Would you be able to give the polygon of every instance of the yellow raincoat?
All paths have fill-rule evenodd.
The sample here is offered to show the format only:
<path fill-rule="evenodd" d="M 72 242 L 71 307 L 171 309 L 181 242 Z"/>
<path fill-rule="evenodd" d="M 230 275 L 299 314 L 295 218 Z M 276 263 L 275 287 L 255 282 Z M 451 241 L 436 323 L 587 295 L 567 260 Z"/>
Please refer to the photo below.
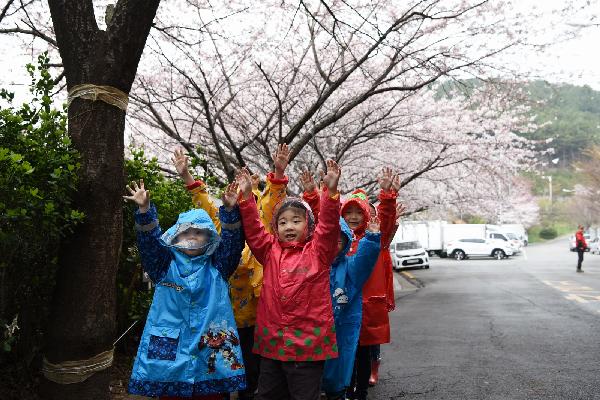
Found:
<path fill-rule="evenodd" d="M 263 282 L 263 266 L 255 259 L 246 243 L 243 250 L 240 264 L 229 280 L 231 301 L 233 308 L 235 320 L 238 328 L 250 327 L 255 325 L 257 305 Z M 265 190 L 261 193 L 257 190 L 253 192 L 257 198 L 257 205 L 262 222 L 267 230 L 271 232 L 271 222 L 274 207 L 286 196 L 286 189 L 288 181 L 287 176 L 283 179 L 276 179 L 273 173 L 269 173 Z M 219 233 L 221 229 L 218 213 L 218 209 L 211 200 L 206 190 L 206 183 L 197 180 L 194 184 L 186 186 L 192 195 L 192 200 L 195 206 L 204 210 L 210 215 Z"/>

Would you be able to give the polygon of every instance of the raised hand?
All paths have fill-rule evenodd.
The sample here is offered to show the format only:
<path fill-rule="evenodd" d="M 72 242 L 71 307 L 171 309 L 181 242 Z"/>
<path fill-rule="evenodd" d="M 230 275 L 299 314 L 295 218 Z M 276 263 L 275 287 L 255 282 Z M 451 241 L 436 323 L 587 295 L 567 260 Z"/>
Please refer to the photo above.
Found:
<path fill-rule="evenodd" d="M 321 172 L 321 178 L 326 187 L 328 188 L 331 194 L 337 193 L 338 189 L 337 190 L 339 180 L 341 173 L 341 169 L 338 164 L 334 161 L 330 159 L 326 160 L 327 169 L 327 173 Z"/>
<path fill-rule="evenodd" d="M 260 182 L 260 176 L 257 174 L 253 174 L 252 176 L 251 174 L 252 188 L 253 190 L 257 190 L 259 186 Z"/>
<path fill-rule="evenodd" d="M 230 209 L 234 207 L 237 203 L 239 186 L 236 180 L 234 182 L 228 185 L 225 189 L 222 195 L 222 200 L 225 207 Z"/>
<path fill-rule="evenodd" d="M 138 205 L 140 212 L 143 213 L 147 212 L 149 208 L 150 196 L 150 191 L 145 190 L 144 183 L 142 179 L 140 179 L 139 184 L 133 180 L 130 185 L 126 186 L 126 188 L 131 195 L 122 197 L 127 201 L 131 201 Z"/>
<path fill-rule="evenodd" d="M 303 171 L 302 171 L 300 175 L 300 181 L 304 192 L 309 193 L 315 191 L 316 187 L 316 186 L 312 173 L 307 169 Z"/>
<path fill-rule="evenodd" d="M 189 166 L 188 157 L 185 153 L 183 148 L 177 148 L 174 152 L 171 159 L 179 176 L 183 179 L 186 185 L 189 185 L 195 182 L 192 176 L 189 171 Z"/>
<path fill-rule="evenodd" d="M 252 182 L 250 174 L 248 170 L 245 167 L 238 170 L 236 174 L 236 182 L 245 199 L 249 199 L 252 195 Z"/>
<path fill-rule="evenodd" d="M 399 174 L 395 174 L 393 179 L 392 182 L 392 187 L 394 190 L 394 191 L 398 192 L 400 191 L 402 182 Z"/>
<path fill-rule="evenodd" d="M 378 177 L 378 181 L 380 185 L 380 188 L 384 191 L 389 191 L 392 186 L 393 180 L 394 182 L 394 177 L 395 175 L 392 169 L 388 167 L 384 167 Z"/>
<path fill-rule="evenodd" d="M 407 208 L 404 204 L 400 203 L 399 202 L 396 206 L 396 217 L 398 218 L 402 217 L 405 213 Z"/>
<path fill-rule="evenodd" d="M 272 154 L 272 158 L 274 163 L 275 175 L 276 179 L 283 179 L 285 175 L 285 170 L 289 162 L 290 150 L 287 144 L 281 144 L 277 146 L 276 152 Z"/>
<path fill-rule="evenodd" d="M 375 233 L 379 233 L 380 231 L 380 222 L 378 218 L 376 217 L 371 217 L 367 225 L 367 230 L 370 232 Z"/>

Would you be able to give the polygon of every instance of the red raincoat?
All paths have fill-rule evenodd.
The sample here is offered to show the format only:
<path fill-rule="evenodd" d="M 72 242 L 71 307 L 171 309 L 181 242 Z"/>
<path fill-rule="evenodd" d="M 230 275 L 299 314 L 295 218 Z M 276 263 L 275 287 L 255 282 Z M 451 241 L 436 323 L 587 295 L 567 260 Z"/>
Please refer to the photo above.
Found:
<path fill-rule="evenodd" d="M 377 208 L 379 219 L 381 223 L 381 251 L 373 272 L 363 287 L 363 314 L 360 337 L 360 346 L 390 343 L 390 328 L 388 312 L 395 308 L 393 284 L 392 262 L 389 247 L 394 230 L 396 215 L 396 203 L 397 193 L 393 191 L 386 192 L 381 191 L 379 195 L 380 202 Z M 354 203 L 360 206 L 365 214 L 364 223 L 353 232 L 355 236 L 349 255 L 354 254 L 360 240 L 364 236 L 367 223 L 370 217 L 369 207 L 365 196 L 362 200 L 361 191 L 355 191 L 352 198 L 346 201 L 342 207 L 342 215 L 345 208 Z"/>
<path fill-rule="evenodd" d="M 575 235 L 576 241 L 576 248 L 578 249 L 582 249 L 584 250 L 588 248 L 588 246 L 584 236 L 584 233 L 578 230 Z"/>
<path fill-rule="evenodd" d="M 258 305 L 256 322 L 254 352 L 268 358 L 286 361 L 311 361 L 324 360 L 337 357 L 337 348 L 329 284 L 329 275 L 330 267 L 337 254 L 337 244 L 340 233 L 339 218 L 339 195 L 330 198 L 327 191 L 323 191 L 321 197 L 321 207 L 319 221 L 311 238 L 304 242 L 280 242 L 277 237 L 266 232 L 260 220 L 255 203 L 253 198 L 240 202 L 240 208 L 246 240 L 252 252 L 264 269 L 263 286 Z M 311 212 L 307 204 L 307 212 Z"/>

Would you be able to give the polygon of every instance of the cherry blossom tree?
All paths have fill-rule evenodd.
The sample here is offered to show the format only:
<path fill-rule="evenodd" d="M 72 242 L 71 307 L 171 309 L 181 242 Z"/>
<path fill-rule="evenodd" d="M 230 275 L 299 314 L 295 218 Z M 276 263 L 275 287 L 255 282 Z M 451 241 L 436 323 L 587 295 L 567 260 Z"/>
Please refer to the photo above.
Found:
<path fill-rule="evenodd" d="M 184 3 L 196 9 L 196 25 L 174 13 L 160 14 L 150 50 L 161 63 L 140 76 L 135 93 L 136 106 L 131 123 L 133 140 L 165 153 L 182 144 L 188 152 L 205 160 L 205 171 L 217 176 L 224 183 L 240 165 L 264 173 L 269 169 L 269 153 L 276 143 L 290 143 L 297 170 L 304 166 L 319 168 L 329 156 L 344 165 L 346 192 L 358 186 L 374 188 L 374 171 L 389 163 L 401 171 L 406 200 L 416 200 L 414 210 L 455 203 L 466 204 L 478 197 L 479 181 L 510 180 L 521 168 L 529 168 L 534 161 L 531 144 L 514 133 L 531 128 L 523 110 L 515 106 L 516 97 L 487 78 L 508 70 L 497 57 L 524 39 L 514 23 L 516 18 L 526 19 L 524 15 L 507 13 L 512 3 L 416 1 L 401 7 L 383 2 L 306 2 L 268 2 L 248 8 L 242 3 L 229 3 L 215 8 L 201 1 Z M 452 100 L 440 95 L 434 83 L 456 81 L 475 76 L 491 82 L 482 88 L 467 88 L 473 98 L 456 94 Z M 424 191 L 443 194 L 423 196 Z"/>

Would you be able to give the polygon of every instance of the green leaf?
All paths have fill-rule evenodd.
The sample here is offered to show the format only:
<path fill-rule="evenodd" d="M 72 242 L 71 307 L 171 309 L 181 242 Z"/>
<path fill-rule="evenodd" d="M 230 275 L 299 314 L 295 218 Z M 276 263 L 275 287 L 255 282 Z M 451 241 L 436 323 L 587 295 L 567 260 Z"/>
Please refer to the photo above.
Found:
<path fill-rule="evenodd" d="M 16 153 L 12 153 L 10 157 L 13 162 L 19 162 L 23 159 L 22 155 Z"/>

